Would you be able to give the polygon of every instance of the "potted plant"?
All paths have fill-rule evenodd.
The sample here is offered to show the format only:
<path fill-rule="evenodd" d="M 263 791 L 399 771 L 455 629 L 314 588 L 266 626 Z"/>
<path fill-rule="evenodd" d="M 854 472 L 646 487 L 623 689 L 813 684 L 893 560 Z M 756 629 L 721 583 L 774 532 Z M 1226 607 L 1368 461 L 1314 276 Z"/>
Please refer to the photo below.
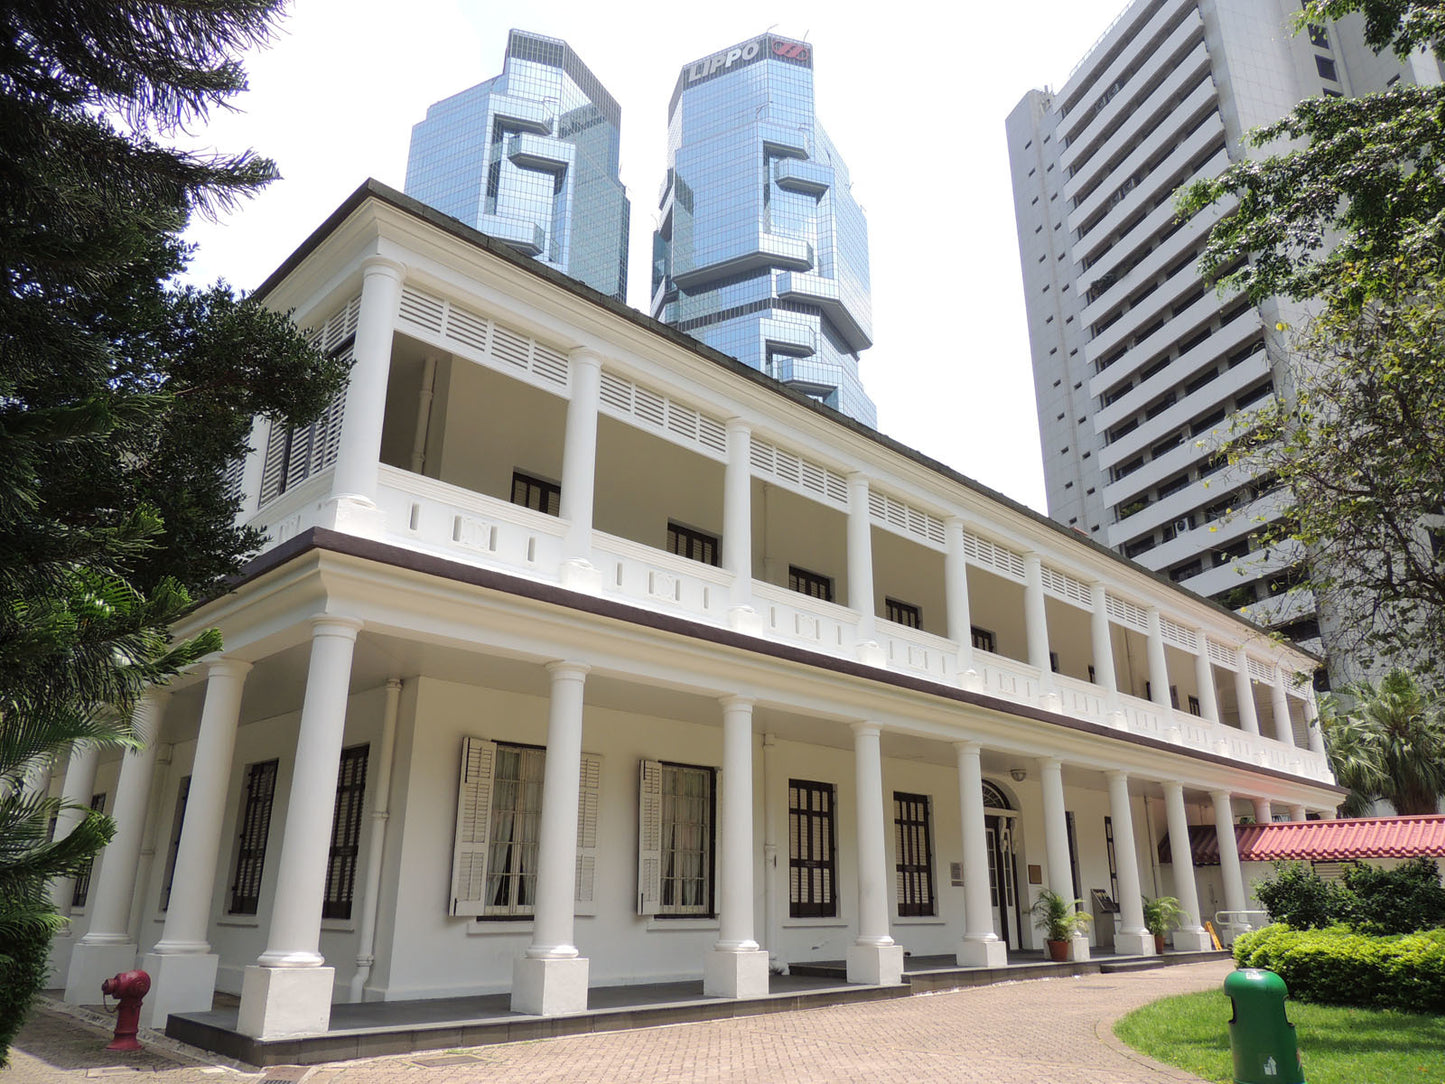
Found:
<path fill-rule="evenodd" d="M 1045 939 L 1051 960 L 1060 962 L 1067 959 L 1069 942 L 1074 936 L 1084 934 L 1093 916 L 1078 909 L 1083 905 L 1081 900 L 1070 900 L 1050 889 L 1043 889 L 1032 906 L 1030 912 L 1034 920 L 1034 927 L 1044 932 Z"/>
<path fill-rule="evenodd" d="M 1143 897 L 1143 909 L 1145 926 L 1154 937 L 1156 953 L 1163 954 L 1165 946 L 1165 935 L 1169 929 L 1177 927 L 1185 916 L 1178 899 L 1170 895 L 1153 898 Z"/>

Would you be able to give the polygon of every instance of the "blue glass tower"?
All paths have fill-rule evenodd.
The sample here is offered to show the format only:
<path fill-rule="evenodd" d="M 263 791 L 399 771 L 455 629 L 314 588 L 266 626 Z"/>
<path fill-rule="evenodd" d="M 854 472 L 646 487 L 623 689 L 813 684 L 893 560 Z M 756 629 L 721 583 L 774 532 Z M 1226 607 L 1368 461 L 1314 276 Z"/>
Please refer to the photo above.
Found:
<path fill-rule="evenodd" d="M 669 105 L 669 164 L 661 202 L 662 225 L 654 236 L 652 315 L 870 426 L 876 425 L 876 408 L 861 387 L 857 355 L 871 345 L 871 310 L 866 219 L 850 192 L 847 169 L 814 115 L 812 46 L 766 34 L 684 66 Z"/>
<path fill-rule="evenodd" d="M 429 106 L 425 119 L 413 127 L 404 192 L 621 301 L 626 295 L 630 206 L 619 178 L 620 107 L 565 42 L 513 29 L 509 34 L 502 75 Z"/>

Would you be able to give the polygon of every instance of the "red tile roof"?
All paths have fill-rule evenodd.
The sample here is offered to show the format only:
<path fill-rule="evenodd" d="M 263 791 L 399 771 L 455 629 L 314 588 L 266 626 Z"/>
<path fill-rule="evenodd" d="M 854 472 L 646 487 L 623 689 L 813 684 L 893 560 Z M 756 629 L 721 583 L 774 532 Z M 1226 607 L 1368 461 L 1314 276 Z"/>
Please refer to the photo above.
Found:
<path fill-rule="evenodd" d="M 1235 830 L 1240 859 L 1246 861 L 1302 860 L 1307 861 L 1341 861 L 1370 858 L 1406 858 L 1419 855 L 1445 857 L 1445 815 L 1344 819 L 1284 823 L 1236 825 Z M 1189 831 L 1194 865 L 1219 865 L 1218 842 L 1214 825 L 1191 825 Z M 1158 847 L 1161 864 L 1171 862 L 1170 842 L 1167 835 Z"/>

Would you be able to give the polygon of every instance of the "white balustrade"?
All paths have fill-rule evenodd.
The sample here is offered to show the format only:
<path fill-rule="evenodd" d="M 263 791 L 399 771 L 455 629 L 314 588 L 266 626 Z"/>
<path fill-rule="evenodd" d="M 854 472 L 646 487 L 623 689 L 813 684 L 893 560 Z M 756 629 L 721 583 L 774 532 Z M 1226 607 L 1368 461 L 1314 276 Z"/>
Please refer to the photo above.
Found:
<path fill-rule="evenodd" d="M 957 671 L 958 644 L 950 640 L 896 623 L 878 619 L 876 627 L 876 636 L 884 650 L 889 668 L 903 672 L 914 673 L 952 684 Z"/>
<path fill-rule="evenodd" d="M 974 669 L 979 674 L 985 693 L 1036 706 L 1041 688 L 1041 675 L 1037 669 L 1023 662 L 981 650 L 974 649 Z"/>
<path fill-rule="evenodd" d="M 605 593 L 621 595 L 631 602 L 720 624 L 724 623 L 729 605 L 729 592 L 733 576 L 724 570 L 612 535 L 593 532 L 593 562 L 602 573 L 602 585 Z"/>
<path fill-rule="evenodd" d="M 853 658 L 857 642 L 858 615 L 850 609 L 772 584 L 754 581 L 754 606 L 764 615 L 764 628 L 767 634 L 831 654 Z"/>

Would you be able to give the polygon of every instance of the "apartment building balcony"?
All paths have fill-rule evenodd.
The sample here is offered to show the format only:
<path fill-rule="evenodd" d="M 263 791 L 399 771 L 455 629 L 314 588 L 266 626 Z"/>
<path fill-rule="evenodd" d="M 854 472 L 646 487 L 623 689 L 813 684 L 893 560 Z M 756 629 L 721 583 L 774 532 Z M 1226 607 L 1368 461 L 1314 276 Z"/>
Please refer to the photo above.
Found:
<path fill-rule="evenodd" d="M 871 314 L 866 311 L 859 313 L 842 298 L 838 281 L 814 273 L 787 271 L 777 275 L 775 281 L 776 294 L 780 299 L 802 301 L 819 307 L 843 336 L 849 347 L 856 352 L 869 348 L 872 344 Z"/>
<path fill-rule="evenodd" d="M 775 168 L 774 179 L 778 186 L 786 190 L 816 196 L 824 194 L 833 186 L 834 178 L 833 168 L 825 163 L 795 158 L 787 158 L 778 162 Z"/>
<path fill-rule="evenodd" d="M 500 240 L 530 256 L 537 256 L 546 249 L 546 231 L 540 224 L 495 214 L 485 214 L 479 217 L 478 229 L 485 234 Z"/>
<path fill-rule="evenodd" d="M 520 133 L 509 137 L 506 142 L 506 154 L 509 160 L 519 168 L 560 174 L 569 169 L 575 161 L 576 149 L 574 145 L 555 139 L 528 133 Z"/>
<path fill-rule="evenodd" d="M 1100 109 L 1081 126 L 1068 126 L 1068 144 L 1060 153 L 1060 165 L 1067 172 L 1077 172 L 1080 165 L 1098 154 L 1100 134 L 1107 130 L 1124 115 L 1138 111 L 1139 90 L 1165 71 L 1180 65 L 1178 55 L 1203 28 L 1203 20 L 1196 9 L 1191 10 L 1159 46 L 1151 50 L 1149 57 L 1104 107 Z M 1152 41 L 1160 36 L 1171 21 L 1177 18 L 1177 11 L 1165 9 L 1154 16 L 1138 36 L 1142 42 Z M 1117 74 L 1106 77 L 1110 86 L 1138 54 L 1137 49 L 1122 53 L 1113 66 Z"/>

